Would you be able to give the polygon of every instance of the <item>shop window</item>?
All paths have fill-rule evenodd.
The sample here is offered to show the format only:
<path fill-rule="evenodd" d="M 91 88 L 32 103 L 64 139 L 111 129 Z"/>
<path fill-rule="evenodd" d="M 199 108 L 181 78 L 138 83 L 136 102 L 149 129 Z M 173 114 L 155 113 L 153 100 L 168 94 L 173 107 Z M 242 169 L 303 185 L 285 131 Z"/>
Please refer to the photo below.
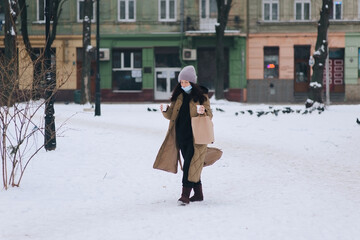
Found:
<path fill-rule="evenodd" d="M 142 54 L 141 50 L 137 49 L 114 49 L 112 55 L 113 67 L 112 71 L 113 73 L 113 77 L 112 86 L 113 90 L 125 90 L 123 91 L 142 90 Z"/>
<path fill-rule="evenodd" d="M 135 4 L 135 0 L 119 0 L 118 3 L 118 20 L 121 21 L 135 21 L 136 17 L 135 16 L 135 8 L 136 10 Z"/>
<path fill-rule="evenodd" d="M 342 1 L 334 1 L 333 4 L 333 10 L 330 14 L 329 18 L 333 20 L 341 20 L 342 18 Z"/>
<path fill-rule="evenodd" d="M 159 0 L 159 20 L 162 21 L 176 21 L 176 0 Z"/>
<path fill-rule="evenodd" d="M 271 78 L 271 79 L 275 78 L 279 78 L 279 47 L 264 47 L 264 78 L 267 79 Z"/>
<path fill-rule="evenodd" d="M 295 19 L 298 20 L 310 20 L 310 0 L 296 0 L 295 3 Z"/>
<path fill-rule="evenodd" d="M 275 21 L 279 20 L 278 12 L 279 8 L 279 5 L 278 0 L 263 0 L 263 19 L 266 21 Z"/>
<path fill-rule="evenodd" d="M 84 7 L 85 3 L 84 5 L 85 0 L 77 0 L 77 20 L 78 22 L 82 22 L 84 18 Z M 96 14 L 95 15 L 96 8 L 95 1 L 93 1 L 93 8 L 92 6 L 93 10 L 91 16 L 90 15 L 91 22 L 95 22 L 95 18 Z"/>
<path fill-rule="evenodd" d="M 294 46 L 295 68 L 295 82 L 298 83 L 305 83 L 309 82 L 310 72 L 310 67 L 308 63 L 309 62 L 310 54 L 310 46 Z"/>

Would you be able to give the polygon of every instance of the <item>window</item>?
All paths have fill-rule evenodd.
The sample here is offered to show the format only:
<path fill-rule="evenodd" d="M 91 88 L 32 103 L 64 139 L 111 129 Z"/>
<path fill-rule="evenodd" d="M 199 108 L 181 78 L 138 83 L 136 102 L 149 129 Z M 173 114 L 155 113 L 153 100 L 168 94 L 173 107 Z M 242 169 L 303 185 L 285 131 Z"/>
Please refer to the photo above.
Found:
<path fill-rule="evenodd" d="M 138 49 L 115 49 L 112 54 L 113 66 L 113 73 L 112 90 L 142 90 L 142 51 Z"/>
<path fill-rule="evenodd" d="M 82 22 L 84 18 L 84 1 L 86 0 L 77 0 L 77 20 L 78 22 Z M 95 22 L 95 16 L 96 16 L 95 12 L 96 8 L 95 1 L 93 1 L 93 11 L 91 16 L 89 17 L 92 19 L 91 22 Z"/>
<path fill-rule="evenodd" d="M 279 47 L 264 47 L 264 77 L 265 79 L 272 78 L 279 78 Z"/>
<path fill-rule="evenodd" d="M 263 17 L 265 21 L 275 21 L 279 20 L 278 13 L 279 6 L 278 1 L 279 0 L 263 0 Z"/>
<path fill-rule="evenodd" d="M 298 20 L 310 20 L 310 1 L 308 0 L 296 0 L 295 5 L 295 19 Z"/>
<path fill-rule="evenodd" d="M 164 48 L 155 48 L 155 66 L 158 67 L 166 68 L 167 67 L 181 67 L 181 64 L 179 54 L 179 48 L 175 47 L 176 48 L 168 47 Z"/>
<path fill-rule="evenodd" d="M 360 47 L 358 50 L 358 76 L 360 79 Z"/>
<path fill-rule="evenodd" d="M 217 5 L 216 0 L 201 0 L 201 18 L 217 18 Z"/>
<path fill-rule="evenodd" d="M 176 21 L 176 0 L 159 0 L 159 20 L 162 21 Z"/>
<path fill-rule="evenodd" d="M 41 23 L 45 23 L 46 19 L 45 18 L 45 14 L 46 0 L 37 0 L 37 21 Z M 53 6 L 49 8 L 50 12 L 49 11 L 50 17 L 50 19 L 52 22 L 54 15 L 52 10 L 54 9 L 55 1 L 52 1 L 52 4 Z"/>
<path fill-rule="evenodd" d="M 342 18 L 342 1 L 334 1 L 333 4 L 333 10 L 334 11 L 330 12 L 330 17 L 328 18 L 335 20 L 341 20 Z"/>
<path fill-rule="evenodd" d="M 44 22 L 45 20 L 45 4 L 46 0 L 37 0 L 37 21 L 40 22 Z"/>
<path fill-rule="evenodd" d="M 2 31 L 2 25 L 6 22 L 4 21 L 5 19 L 5 14 L 4 7 L 3 3 L 4 5 L 3 1 L 0 1 L 0 31 Z"/>
<path fill-rule="evenodd" d="M 3 66 L 5 59 L 4 61 L 5 55 L 5 48 L 0 48 L 0 66 Z"/>
<path fill-rule="evenodd" d="M 136 17 L 135 16 L 135 12 L 136 8 L 135 4 L 135 0 L 119 0 L 118 3 L 118 20 L 121 21 L 135 21 Z"/>

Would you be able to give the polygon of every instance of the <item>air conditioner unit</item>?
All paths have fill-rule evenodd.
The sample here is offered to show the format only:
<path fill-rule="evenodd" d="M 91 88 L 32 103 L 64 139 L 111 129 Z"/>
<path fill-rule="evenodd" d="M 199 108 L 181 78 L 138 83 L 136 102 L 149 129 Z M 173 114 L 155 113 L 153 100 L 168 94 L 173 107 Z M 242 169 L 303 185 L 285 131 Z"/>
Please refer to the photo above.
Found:
<path fill-rule="evenodd" d="M 99 51 L 99 57 L 100 61 L 106 61 L 110 60 L 110 52 L 108 48 L 100 48 Z"/>
<path fill-rule="evenodd" d="M 196 60 L 197 58 L 196 49 L 183 49 L 183 60 Z"/>

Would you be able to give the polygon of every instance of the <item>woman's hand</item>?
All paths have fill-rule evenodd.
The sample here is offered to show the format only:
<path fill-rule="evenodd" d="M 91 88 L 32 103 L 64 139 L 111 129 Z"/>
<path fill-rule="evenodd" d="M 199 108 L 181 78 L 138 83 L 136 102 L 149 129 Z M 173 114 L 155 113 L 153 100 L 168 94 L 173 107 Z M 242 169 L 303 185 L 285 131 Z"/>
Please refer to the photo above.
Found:
<path fill-rule="evenodd" d="M 205 112 L 205 107 L 202 105 L 197 105 L 197 113 L 200 114 L 204 114 Z"/>
<path fill-rule="evenodd" d="M 169 106 L 167 104 L 165 105 L 166 104 L 161 104 L 160 106 L 160 110 L 163 111 L 167 111 L 167 110 Z"/>

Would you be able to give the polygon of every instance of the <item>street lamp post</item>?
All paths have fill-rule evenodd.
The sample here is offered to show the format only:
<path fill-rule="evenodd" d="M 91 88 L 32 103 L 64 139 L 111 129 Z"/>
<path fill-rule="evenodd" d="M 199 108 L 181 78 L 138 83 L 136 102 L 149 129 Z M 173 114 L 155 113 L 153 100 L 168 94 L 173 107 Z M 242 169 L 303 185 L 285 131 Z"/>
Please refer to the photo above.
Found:
<path fill-rule="evenodd" d="M 46 22 L 45 31 L 46 36 L 45 55 L 44 66 L 45 64 L 45 74 L 46 80 L 45 78 L 46 83 L 45 96 L 46 103 L 45 104 L 45 141 L 44 139 L 45 149 L 48 151 L 55 150 L 56 146 L 55 118 L 54 115 L 54 99 L 53 92 L 56 83 L 53 75 L 51 71 L 51 46 L 49 41 L 50 29 L 50 17 L 51 19 L 50 7 L 53 0 L 46 0 L 45 11 Z"/>
<path fill-rule="evenodd" d="M 95 0 L 97 1 L 96 10 L 96 21 L 97 25 L 96 32 L 96 50 L 97 48 L 96 61 L 97 70 L 96 79 L 95 99 L 95 116 L 99 116 L 101 115 L 100 102 L 101 95 L 100 88 L 100 73 L 99 62 L 100 54 L 99 50 L 100 46 L 100 18 L 99 13 L 100 13 L 99 9 L 100 7 L 100 3 L 99 5 L 100 0 Z"/>

